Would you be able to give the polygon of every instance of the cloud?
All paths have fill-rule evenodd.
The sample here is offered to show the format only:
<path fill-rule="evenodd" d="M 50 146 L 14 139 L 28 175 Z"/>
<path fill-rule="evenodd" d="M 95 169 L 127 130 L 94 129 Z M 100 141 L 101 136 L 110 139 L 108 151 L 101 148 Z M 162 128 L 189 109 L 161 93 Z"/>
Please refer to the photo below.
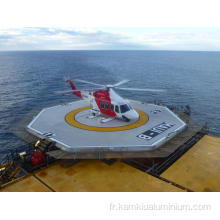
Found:
<path fill-rule="evenodd" d="M 106 50 L 110 49 L 119 50 L 139 50 L 143 49 L 160 50 L 220 50 L 220 28 L 187 28 L 138 28 L 140 29 L 133 28 L 129 28 L 129 32 L 126 28 L 104 29 L 89 29 L 83 28 L 79 29 L 67 28 L 56 28 L 28 27 L 26 28 L 14 29 L 0 30 L 0 50 L 51 50 L 49 49 L 62 50 L 99 49 Z"/>
<path fill-rule="evenodd" d="M 1 36 L 0 34 L 0 40 L 7 40 L 12 38 L 12 36 L 8 35 L 3 35 Z"/>
<path fill-rule="evenodd" d="M 30 49 L 37 49 L 35 48 L 44 49 L 91 49 L 100 48 L 100 49 L 104 48 L 115 49 L 119 48 L 120 50 L 120 45 L 125 48 L 130 46 L 133 47 L 135 46 L 131 43 L 131 45 L 125 44 L 122 41 L 128 39 L 128 37 L 119 34 L 115 34 L 102 31 L 78 31 L 65 29 L 53 28 L 38 28 L 31 28 L 15 29 L 7 31 L 0 33 L 0 39 L 6 40 L 0 42 L 0 49 L 4 50 L 5 49 L 15 49 L 29 46 Z"/>
<path fill-rule="evenodd" d="M 177 29 L 167 31 L 166 29 L 157 31 L 152 31 L 139 36 L 139 41 L 142 44 L 146 45 L 150 45 L 156 49 L 168 49 L 191 50 L 220 50 L 220 29 L 218 28 L 214 29 L 210 28 L 198 29 L 195 28 L 194 30 L 185 30 Z"/>

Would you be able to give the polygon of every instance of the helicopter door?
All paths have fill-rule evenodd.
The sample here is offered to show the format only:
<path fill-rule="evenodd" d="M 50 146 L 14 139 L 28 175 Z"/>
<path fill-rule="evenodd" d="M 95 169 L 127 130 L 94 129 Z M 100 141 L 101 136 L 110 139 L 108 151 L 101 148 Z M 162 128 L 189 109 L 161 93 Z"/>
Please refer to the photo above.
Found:
<path fill-rule="evenodd" d="M 114 111 L 115 107 L 114 104 L 111 104 L 111 112 L 115 112 L 115 109 Z"/>
<path fill-rule="evenodd" d="M 118 105 L 115 105 L 115 112 L 119 118 L 120 117 L 121 117 L 120 109 Z"/>

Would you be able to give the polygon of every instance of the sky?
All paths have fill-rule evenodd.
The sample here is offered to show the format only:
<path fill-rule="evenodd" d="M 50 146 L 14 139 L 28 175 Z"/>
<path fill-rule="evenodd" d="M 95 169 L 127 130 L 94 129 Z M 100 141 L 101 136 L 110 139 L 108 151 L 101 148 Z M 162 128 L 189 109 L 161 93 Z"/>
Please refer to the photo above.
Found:
<path fill-rule="evenodd" d="M 220 28 L 214 27 L 166 27 L 168 28 L 160 27 L 113 27 L 103 27 L 98 28 L 92 27 L 85 28 L 75 27 L 77 28 L 57 27 L 23 27 L 19 28 L 6 28 L 0 29 L 0 51 L 15 50 L 184 50 L 207 51 L 220 51 Z"/>
<path fill-rule="evenodd" d="M 219 12 L 220 4 L 219 0 L 136 0 L 40 0 L 9 0 L 0 2 L 0 51 L 11 50 L 184 50 L 207 51 L 220 51 L 220 16 Z"/>

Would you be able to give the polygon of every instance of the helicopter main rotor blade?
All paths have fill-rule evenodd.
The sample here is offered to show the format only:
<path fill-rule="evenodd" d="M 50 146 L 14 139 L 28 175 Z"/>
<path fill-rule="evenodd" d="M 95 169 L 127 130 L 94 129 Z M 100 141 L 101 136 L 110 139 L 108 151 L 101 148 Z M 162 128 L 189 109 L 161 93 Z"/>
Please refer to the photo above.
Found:
<path fill-rule="evenodd" d="M 159 89 L 148 89 L 134 88 L 127 88 L 115 87 L 115 89 L 123 90 L 134 91 L 140 91 L 155 92 L 165 92 L 165 90 Z"/>
<path fill-rule="evenodd" d="M 131 80 L 125 80 L 127 79 L 123 80 L 117 83 L 112 85 L 112 87 L 116 87 L 126 83 L 130 81 Z"/>
<path fill-rule="evenodd" d="M 99 86 L 104 87 L 106 86 L 100 84 L 87 81 L 78 79 L 73 80 L 75 81 L 88 84 Z"/>
<path fill-rule="evenodd" d="M 77 92 L 86 91 L 92 91 L 95 89 L 81 89 L 79 90 L 71 90 L 59 91 L 55 91 L 52 93 L 56 94 L 69 93 Z M 99 88 L 95 88 L 98 89 L 103 89 L 103 87 Z"/>

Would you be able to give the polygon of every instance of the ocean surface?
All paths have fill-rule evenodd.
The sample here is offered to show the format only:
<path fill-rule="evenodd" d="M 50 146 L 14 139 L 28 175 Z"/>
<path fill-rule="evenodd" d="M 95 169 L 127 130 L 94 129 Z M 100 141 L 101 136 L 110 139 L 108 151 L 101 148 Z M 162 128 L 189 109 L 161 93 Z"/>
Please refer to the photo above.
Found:
<path fill-rule="evenodd" d="M 206 122 L 210 128 L 211 134 L 220 136 L 220 52 L 200 52 L 166 51 L 24 51 L 20 52 L 0 52 L 0 157 L 10 151 L 9 150 L 24 144 L 21 140 L 12 133 L 12 127 L 17 123 L 24 118 L 27 113 L 34 109 L 72 101 L 78 99 L 73 96 L 62 96 L 54 93 L 54 91 L 70 90 L 64 80 L 64 76 L 68 76 L 71 72 L 71 79 L 82 79 L 95 82 L 102 84 L 112 84 L 124 79 L 132 80 L 123 87 L 128 87 L 165 89 L 166 93 L 138 92 L 133 92 L 118 91 L 118 93 L 124 97 L 144 101 L 152 101 L 157 100 L 168 105 L 190 105 L 191 109 L 192 117 L 195 121 L 202 125 Z M 86 88 L 87 85 L 76 83 L 76 86 L 80 89 Z"/>

